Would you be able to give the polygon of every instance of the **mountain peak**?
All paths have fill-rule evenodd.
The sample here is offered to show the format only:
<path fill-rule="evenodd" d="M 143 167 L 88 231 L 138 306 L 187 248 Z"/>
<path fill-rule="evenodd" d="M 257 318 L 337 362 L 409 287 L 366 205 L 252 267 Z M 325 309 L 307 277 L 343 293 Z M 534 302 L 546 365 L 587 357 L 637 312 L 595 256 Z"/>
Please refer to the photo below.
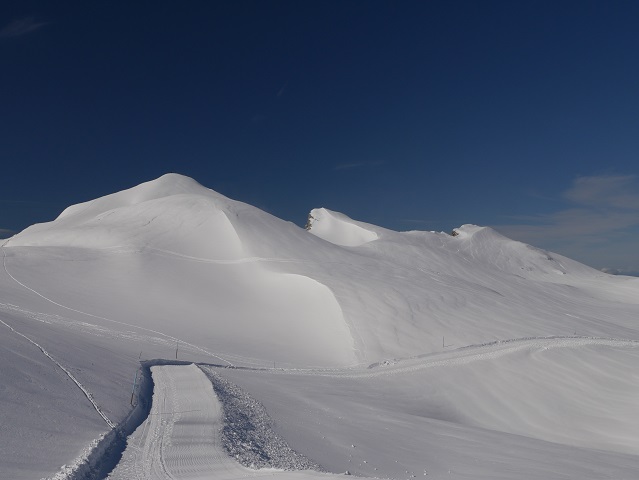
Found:
<path fill-rule="evenodd" d="M 150 247 L 169 250 L 180 254 L 227 260 L 241 255 L 242 243 L 228 217 L 233 205 L 239 204 L 203 186 L 191 178 L 180 174 L 171 173 L 128 189 L 68 207 L 54 221 L 31 226 L 8 241 L 6 246 L 69 246 L 85 248 Z"/>

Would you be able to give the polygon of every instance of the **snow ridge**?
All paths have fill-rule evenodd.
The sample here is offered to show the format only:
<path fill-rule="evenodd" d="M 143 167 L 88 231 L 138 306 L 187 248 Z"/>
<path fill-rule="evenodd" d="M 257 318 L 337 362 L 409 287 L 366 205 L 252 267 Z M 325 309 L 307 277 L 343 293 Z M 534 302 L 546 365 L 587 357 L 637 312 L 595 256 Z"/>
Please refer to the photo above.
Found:
<path fill-rule="evenodd" d="M 253 398 L 243 390 L 227 380 L 207 366 L 199 366 L 212 382 L 214 390 L 223 406 L 224 416 L 224 426 L 222 431 L 223 445 L 228 454 L 244 466 L 252 469 L 273 468 L 284 470 L 306 470 L 325 471 L 320 465 L 290 448 L 287 442 L 272 430 L 272 421 L 262 404 Z"/>

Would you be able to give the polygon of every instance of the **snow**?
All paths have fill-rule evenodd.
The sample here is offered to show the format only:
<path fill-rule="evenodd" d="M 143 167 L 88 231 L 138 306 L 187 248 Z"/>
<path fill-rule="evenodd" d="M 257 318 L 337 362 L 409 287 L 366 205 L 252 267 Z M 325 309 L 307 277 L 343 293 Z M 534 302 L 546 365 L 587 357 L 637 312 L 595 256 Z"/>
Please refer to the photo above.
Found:
<path fill-rule="evenodd" d="M 358 223 L 344 215 L 324 208 L 311 210 L 309 221 L 309 225 L 311 232 L 315 235 L 336 245 L 353 247 L 362 245 L 377 239 L 378 235 L 375 231 L 363 227 Z"/>
<path fill-rule="evenodd" d="M 258 372 L 242 370 L 224 370 L 222 374 L 262 401 L 282 436 L 301 453 L 310 456 L 329 471 L 350 470 L 353 474 L 383 478 L 407 478 L 411 475 L 422 476 L 425 470 L 430 478 L 519 479 L 575 478 L 634 478 L 638 470 L 636 416 L 632 412 L 637 399 L 636 373 L 630 372 L 638 354 L 637 347 L 589 340 L 540 339 L 457 350 L 365 370 L 330 372 Z M 626 365 L 611 377 L 606 373 L 611 365 Z M 602 368 L 593 375 L 593 366 L 602 361 L 602 354 L 607 357 Z"/>
<path fill-rule="evenodd" d="M 488 228 L 469 225 L 458 227 L 456 236 L 431 232 L 394 232 L 324 209 L 313 210 L 310 232 L 206 188 L 186 177 L 170 174 L 145 184 L 66 209 L 55 221 L 30 227 L 6 241 L 2 249 L 3 267 L 0 271 L 0 360 L 4 365 L 0 387 L 0 478 L 76 480 L 82 470 L 96 441 L 112 431 L 105 417 L 119 429 L 131 419 L 131 386 L 143 360 L 182 361 L 202 363 L 263 407 L 272 420 L 272 431 L 294 450 L 331 473 L 346 472 L 378 478 L 408 478 L 412 475 L 440 478 L 636 478 L 639 471 L 639 426 L 634 406 L 638 396 L 639 278 L 606 275 L 569 259 L 509 239 Z M 164 395 L 172 379 L 156 383 L 156 395 Z"/>
<path fill-rule="evenodd" d="M 221 403 L 224 413 L 223 425 L 221 432 L 224 449 L 230 457 L 234 458 L 243 465 L 252 469 L 275 468 L 283 470 L 309 470 L 322 471 L 322 467 L 295 451 L 279 436 L 272 430 L 273 422 L 261 403 L 233 384 L 216 372 L 214 367 L 202 366 L 201 368 L 211 381 L 214 391 Z"/>
<path fill-rule="evenodd" d="M 151 370 L 156 387 L 153 394 L 153 405 L 147 420 L 129 437 L 127 447 L 119 464 L 107 478 L 115 480 L 128 480 L 133 478 L 156 479 L 180 479 L 191 480 L 216 478 L 223 480 L 243 478 L 265 478 L 272 477 L 296 480 L 307 480 L 332 477 L 309 471 L 287 472 L 272 468 L 257 470 L 242 466 L 227 454 L 221 433 L 224 423 L 222 405 L 214 393 L 211 382 L 195 365 L 183 366 L 154 366 Z"/>
<path fill-rule="evenodd" d="M 211 478 L 237 467 L 234 461 L 225 454 L 218 434 L 222 424 L 221 406 L 214 395 L 211 383 L 195 365 L 189 366 L 157 366 L 151 368 L 155 386 L 152 409 L 146 421 L 129 437 L 127 446 L 122 459 L 116 468 L 108 478 L 119 479 L 144 478 L 182 478 L 186 479 Z"/>

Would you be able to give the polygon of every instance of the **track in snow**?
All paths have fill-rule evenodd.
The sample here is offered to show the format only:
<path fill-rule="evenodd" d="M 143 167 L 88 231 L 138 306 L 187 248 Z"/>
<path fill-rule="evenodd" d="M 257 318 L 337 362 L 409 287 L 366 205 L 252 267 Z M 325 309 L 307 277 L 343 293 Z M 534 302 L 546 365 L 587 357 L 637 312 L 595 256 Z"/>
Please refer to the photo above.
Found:
<path fill-rule="evenodd" d="M 430 368 L 459 366 L 479 361 L 497 358 L 521 351 L 543 351 L 558 348 L 581 348 L 591 346 L 601 346 L 617 348 L 639 348 L 639 341 L 596 337 L 569 337 L 553 336 L 551 337 L 530 337 L 510 339 L 475 345 L 470 345 L 451 350 L 446 350 L 412 357 L 397 359 L 391 359 L 369 365 L 367 369 L 356 367 L 313 369 L 231 367 L 247 370 L 263 371 L 274 374 L 296 374 L 348 378 L 364 378 L 405 373 Z"/>
<path fill-rule="evenodd" d="M 373 364 L 367 371 L 346 376 L 361 377 L 374 376 L 397 373 L 404 373 L 427 368 L 456 366 L 484 360 L 497 358 L 524 350 L 533 351 L 542 351 L 559 348 L 581 348 L 591 346 L 602 346 L 618 348 L 639 348 L 639 341 L 590 337 L 531 337 L 498 341 L 485 344 L 462 347 L 452 351 L 432 354 L 423 355 L 396 362 L 391 361 L 387 363 Z M 376 368 L 386 366 L 389 368 Z"/>
<path fill-rule="evenodd" d="M 91 394 L 82 383 L 80 383 L 74 375 L 66 368 L 56 360 L 39 344 L 27 336 L 19 332 L 7 323 L 0 319 L 0 322 L 8 328 L 14 333 L 22 337 L 39 349 L 45 356 L 65 373 L 75 384 L 82 392 L 92 405 L 96 411 L 110 428 L 116 428 L 115 424 L 111 421 L 96 402 Z"/>
<path fill-rule="evenodd" d="M 208 378 L 196 365 L 192 364 L 184 366 L 169 365 L 151 367 L 155 387 L 151 411 L 146 421 L 129 437 L 127 447 L 120 462 L 108 478 L 114 480 L 217 479 L 226 480 L 250 477 L 255 478 L 277 477 L 293 480 L 306 480 L 332 477 L 332 475 L 309 471 L 292 472 L 272 469 L 254 470 L 242 466 L 229 456 L 224 449 L 221 432 L 224 417 L 221 405 Z"/>
<path fill-rule="evenodd" d="M 2 245 L 3 261 L 3 267 L 6 274 L 17 284 L 45 300 L 59 307 L 90 317 L 129 327 L 146 332 L 156 334 L 173 342 L 178 342 L 192 348 L 197 351 L 204 354 L 220 360 L 228 365 L 233 365 L 232 362 L 214 353 L 208 351 L 203 348 L 162 332 L 147 328 L 108 318 L 79 310 L 57 302 L 30 287 L 16 278 L 7 268 L 7 256 L 5 250 L 6 246 Z"/>

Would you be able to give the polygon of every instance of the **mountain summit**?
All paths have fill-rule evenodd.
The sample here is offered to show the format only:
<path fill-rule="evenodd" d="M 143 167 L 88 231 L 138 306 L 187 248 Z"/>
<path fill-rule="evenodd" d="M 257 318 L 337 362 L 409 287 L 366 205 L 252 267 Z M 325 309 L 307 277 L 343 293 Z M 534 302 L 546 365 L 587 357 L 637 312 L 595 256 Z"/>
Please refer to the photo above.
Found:
<path fill-rule="evenodd" d="M 612 316 L 609 312 L 623 310 L 623 302 L 637 303 L 635 280 L 607 275 L 566 258 L 509 239 L 486 227 L 463 225 L 453 235 L 421 231 L 397 232 L 350 219 L 346 215 L 321 208 L 310 211 L 308 231 L 246 204 L 227 198 L 182 175 L 169 174 L 120 192 L 67 208 L 55 221 L 32 226 L 10 239 L 5 247 L 55 247 L 59 258 L 76 256 L 78 251 L 95 252 L 79 269 L 71 269 L 72 262 L 58 262 L 55 268 L 68 269 L 66 289 L 83 291 L 93 299 L 90 288 L 99 285 L 110 303 L 122 304 L 122 318 L 133 291 L 143 301 L 135 302 L 136 324 L 154 328 L 159 325 L 173 332 L 185 329 L 208 350 L 231 351 L 262 361 L 277 361 L 303 365 L 340 365 L 416 355 L 438 348 L 443 344 L 466 345 L 518 337 L 578 334 L 595 336 L 617 334 L 623 338 L 637 323 L 625 314 Z M 106 270 L 121 280 L 106 284 L 101 280 Z"/>
<path fill-rule="evenodd" d="M 272 443 L 288 458 L 290 451 L 265 428 L 273 424 L 297 452 L 331 472 L 349 471 L 372 478 L 406 478 L 428 473 L 429 478 L 511 478 L 521 480 L 554 478 L 633 478 L 639 469 L 636 408 L 639 325 L 639 278 L 610 276 L 558 255 L 510 239 L 487 227 L 463 224 L 451 234 L 419 231 L 395 232 L 322 208 L 312 209 L 305 229 L 206 188 L 188 177 L 170 174 L 129 189 L 67 208 L 56 220 L 30 227 L 3 243 L 0 280 L 0 360 L 5 366 L 0 392 L 3 434 L 0 438 L 0 477 L 22 480 L 45 477 L 72 480 L 97 466 L 90 463 L 117 446 L 112 426 L 126 430 L 151 394 L 149 365 L 165 365 L 153 371 L 153 415 L 126 442 L 131 448 L 112 478 L 130 478 L 139 466 L 164 478 L 169 470 L 187 475 L 184 461 L 221 467 L 227 480 L 243 475 L 219 449 L 222 441 L 201 428 L 218 395 L 227 411 L 207 419 L 219 433 L 223 421 L 230 429 L 229 441 L 251 464 Z M 309 472 L 289 472 L 291 480 L 318 478 Z M 200 436 L 214 450 L 201 450 L 192 440 Z M 166 365 L 187 362 L 203 368 Z M 216 391 L 203 372 L 213 375 Z"/>
<path fill-rule="evenodd" d="M 72 246 L 86 248 L 145 247 L 167 249 L 179 253 L 223 259 L 239 258 L 242 254 L 242 245 L 228 219 L 228 212 L 234 202 L 201 185 L 191 178 L 176 174 L 167 174 L 157 179 L 117 193 L 68 207 L 52 222 L 32 226 L 10 239 L 6 246 Z"/>

